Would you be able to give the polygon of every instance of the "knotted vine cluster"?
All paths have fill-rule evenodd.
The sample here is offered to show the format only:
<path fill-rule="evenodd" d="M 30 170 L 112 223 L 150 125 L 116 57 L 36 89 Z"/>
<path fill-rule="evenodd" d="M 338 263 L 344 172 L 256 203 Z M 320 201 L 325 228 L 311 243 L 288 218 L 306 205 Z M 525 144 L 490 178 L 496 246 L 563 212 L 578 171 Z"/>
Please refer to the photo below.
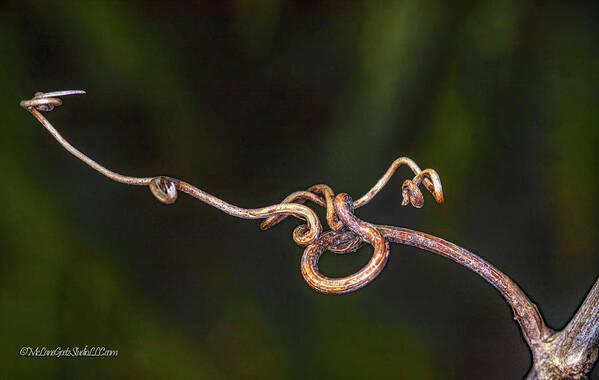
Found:
<path fill-rule="evenodd" d="M 165 205 L 175 203 L 179 190 L 235 217 L 251 219 L 262 219 L 261 228 L 266 229 L 273 227 L 290 215 L 306 221 L 293 230 L 293 239 L 298 245 L 306 247 L 301 262 L 302 273 L 308 284 L 322 293 L 346 293 L 356 290 L 372 281 L 385 266 L 389 252 L 389 242 L 416 246 L 444 255 L 476 272 L 491 283 L 508 299 L 512 288 L 518 288 L 507 277 L 478 256 L 436 237 L 399 227 L 375 225 L 361 220 L 354 215 L 354 209 L 364 206 L 373 199 L 402 165 L 409 167 L 415 176 L 411 179 L 406 179 L 402 185 L 403 206 L 410 204 L 418 208 L 422 207 L 424 202 L 420 184 L 427 189 L 438 203 L 444 202 L 441 182 L 437 173 L 431 169 L 422 170 L 412 159 L 402 157 L 395 160 L 378 182 L 365 194 L 354 202 L 347 193 L 335 194 L 329 186 L 323 184 L 315 185 L 303 191 L 297 191 L 287 196 L 281 203 L 256 209 L 246 209 L 228 203 L 182 180 L 165 176 L 145 177 L 132 177 L 119 174 L 104 167 L 82 153 L 70 144 L 40 112 L 49 111 L 62 104 L 60 96 L 86 93 L 78 89 L 45 93 L 37 92 L 32 99 L 23 101 L 19 104 L 36 117 L 65 149 L 102 174 L 116 181 L 127 184 L 148 186 L 154 196 Z M 371 260 L 358 272 L 343 278 L 328 278 L 318 271 L 318 259 L 325 250 L 340 254 L 352 252 L 365 244 L 373 245 L 374 251 Z M 326 219 L 330 230 L 324 233 L 321 223 L 313 210 L 303 204 L 308 200 L 326 209 Z M 517 316 L 528 312 L 511 303 Z M 542 331 L 536 335 L 543 335 Z"/>
<path fill-rule="evenodd" d="M 385 174 L 370 191 L 354 202 L 348 194 L 342 193 L 335 195 L 330 187 L 323 184 L 315 185 L 304 191 L 298 191 L 291 194 L 278 204 L 257 209 L 246 209 L 231 205 L 179 179 L 163 176 L 141 178 L 121 175 L 113 172 L 98 164 L 69 144 L 39 111 L 50 111 L 63 103 L 59 96 L 86 93 L 80 90 L 44 93 L 37 92 L 31 100 L 23 101 L 21 105 L 34 115 L 67 150 L 106 176 L 122 183 L 148 186 L 155 197 L 164 204 L 174 204 L 178 195 L 177 190 L 182 191 L 227 213 L 241 218 L 266 218 L 261 224 L 262 229 L 271 228 L 290 215 L 305 220 L 306 224 L 300 225 L 293 230 L 293 238 L 296 243 L 306 247 L 301 263 L 302 273 L 308 284 L 320 292 L 329 293 L 345 293 L 353 291 L 369 283 L 380 273 L 386 264 L 389 252 L 388 241 L 375 225 L 362 221 L 355 216 L 353 211 L 369 202 L 387 183 L 399 166 L 406 165 L 411 169 L 415 176 L 404 181 L 402 187 L 403 205 L 411 204 L 418 208 L 423 206 L 424 198 L 419 188 L 421 184 L 432 193 L 437 202 L 443 203 L 443 194 L 442 187 L 438 174 L 432 169 L 421 170 L 415 162 L 408 158 L 403 157 L 395 160 Z M 318 259 L 324 249 L 340 254 L 354 251 L 366 242 L 374 247 L 374 254 L 366 266 L 350 276 L 335 279 L 324 276 L 318 271 Z M 311 201 L 318 205 L 326 208 L 326 218 L 330 231 L 322 234 L 322 226 L 314 211 L 302 204 L 307 201 Z"/>
<path fill-rule="evenodd" d="M 263 219 L 261 229 L 271 228 L 290 215 L 306 222 L 293 229 L 293 240 L 305 248 L 301 261 L 302 276 L 310 286 L 323 293 L 340 294 L 354 291 L 366 285 L 378 276 L 386 264 L 389 253 L 389 242 L 413 246 L 444 256 L 475 272 L 496 288 L 510 305 L 526 341 L 533 352 L 534 364 L 529 379 L 553 379 L 551 373 L 581 376 L 589 371 L 597 357 L 597 343 L 599 335 L 599 328 L 593 329 L 593 335 L 583 352 L 580 348 L 581 339 L 571 332 L 582 330 L 577 327 L 588 313 L 599 319 L 599 280 L 595 286 L 582 308 L 566 329 L 556 332 L 547 327 L 537 307 L 510 278 L 480 257 L 465 249 L 432 235 L 401 227 L 377 225 L 362 221 L 354 215 L 354 210 L 367 204 L 388 182 L 397 169 L 404 164 L 415 174 L 413 178 L 405 180 L 402 185 L 402 205 L 411 205 L 418 208 L 422 207 L 424 200 L 419 185 L 427 189 L 438 203 L 444 202 L 442 187 L 438 174 L 432 169 L 421 170 L 413 160 L 404 157 L 396 159 L 386 172 L 368 192 L 355 201 L 346 193 L 335 194 L 329 186 L 321 184 L 290 194 L 281 203 L 256 209 L 246 209 L 228 203 L 182 180 L 165 176 L 143 177 L 132 177 L 119 174 L 104 167 L 82 153 L 63 138 L 41 112 L 50 111 L 62 104 L 60 96 L 86 93 L 79 90 L 70 90 L 45 93 L 36 93 L 32 99 L 23 101 L 19 104 L 32 114 L 66 150 L 105 176 L 121 183 L 148 186 L 154 196 L 164 204 L 173 204 L 177 199 L 179 190 L 233 216 L 249 219 Z M 374 252 L 369 262 L 356 273 L 340 278 L 329 278 L 319 272 L 318 261 L 324 251 L 343 254 L 355 251 L 365 244 L 373 245 Z M 324 232 L 321 223 L 313 210 L 303 204 L 308 201 L 326 209 L 326 220 L 330 230 Z M 570 354 L 563 349 L 565 339 L 578 349 Z"/>
<path fill-rule="evenodd" d="M 250 219 L 264 218 L 260 228 L 268 229 L 276 225 L 290 215 L 306 221 L 293 230 L 293 239 L 298 245 L 306 247 L 301 262 L 302 274 L 309 285 L 322 293 L 346 293 L 356 290 L 372 281 L 382 270 L 386 264 L 389 252 L 389 242 L 418 246 L 444 255 L 493 280 L 493 284 L 502 292 L 506 287 L 503 277 L 497 269 L 483 270 L 489 264 L 475 255 L 465 250 L 453 254 L 451 249 L 438 250 L 439 244 L 431 248 L 424 244 L 442 240 L 434 237 L 429 238 L 424 234 L 399 227 L 374 225 L 358 219 L 354 214 L 354 209 L 364 206 L 373 199 L 402 165 L 409 167 L 415 176 L 411 179 L 406 179 L 402 185 L 403 206 L 410 204 L 418 208 L 422 207 L 424 201 L 420 185 L 427 189 L 438 203 L 444 202 L 441 182 L 437 173 L 431 169 L 422 170 L 412 159 L 402 157 L 395 160 L 378 182 L 365 194 L 354 202 L 347 193 L 335 194 L 329 186 L 323 184 L 315 185 L 303 191 L 297 191 L 287 196 L 281 203 L 256 209 L 246 209 L 228 203 L 184 181 L 166 176 L 144 177 L 132 177 L 119 174 L 104 167 L 82 153 L 70 144 L 40 112 L 49 111 L 62 104 L 61 96 L 86 93 L 80 89 L 45 93 L 37 92 L 31 100 L 22 101 L 20 105 L 36 117 L 63 147 L 78 158 L 105 176 L 122 183 L 148 186 L 154 196 L 164 204 L 173 204 L 181 191 L 233 216 Z M 318 260 L 325 250 L 340 254 L 353 252 L 365 244 L 373 245 L 374 251 L 371 260 L 358 272 L 342 278 L 328 278 L 318 271 Z M 304 205 L 307 200 L 326 209 L 326 219 L 330 230 L 324 233 L 321 223 L 313 210 Z"/>

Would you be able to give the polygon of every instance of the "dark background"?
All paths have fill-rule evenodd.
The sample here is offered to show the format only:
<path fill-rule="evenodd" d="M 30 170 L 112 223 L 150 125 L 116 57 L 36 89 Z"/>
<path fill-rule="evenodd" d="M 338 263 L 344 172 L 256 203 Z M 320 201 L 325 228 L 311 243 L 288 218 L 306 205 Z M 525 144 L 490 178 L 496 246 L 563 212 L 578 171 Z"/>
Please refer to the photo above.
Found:
<path fill-rule="evenodd" d="M 423 209 L 401 208 L 401 182 L 411 174 L 404 168 L 372 202 L 356 214 L 373 223 L 404 226 L 434 234 L 473 250 L 511 276 L 539 306 L 550 327 L 562 328 L 597 277 L 599 123 L 599 8 L 592 2 L 490 1 L 313 2 L 280 0 L 223 2 L 20 1 L 0 4 L 0 171 L 0 329 L 2 378 L 195 378 L 220 379 L 273 378 L 518 379 L 526 374 L 532 360 L 508 305 L 490 285 L 453 262 L 417 249 L 393 245 L 388 265 L 376 281 L 359 291 L 345 296 L 324 296 L 307 287 L 298 268 L 302 249 L 293 243 L 290 233 L 299 222 L 291 219 L 270 231 L 259 231 L 259 222 L 236 219 L 184 195 L 172 206 L 161 205 L 146 189 L 113 183 L 67 154 L 18 103 L 39 91 L 86 89 L 87 95 L 64 98 L 65 105 L 46 115 L 76 147 L 110 168 L 128 175 L 149 176 L 163 174 L 180 178 L 243 208 L 275 204 L 292 192 L 320 182 L 358 198 L 376 182 L 395 158 L 406 155 L 440 173 L 447 202 L 438 206 L 427 192 Z M 71 347 L 89 345 L 119 350 L 118 358 L 38 358 L 18 356 L 21 346 Z M 320 267 L 333 277 L 351 273 L 370 260 L 371 248 L 349 256 L 324 254 Z"/>

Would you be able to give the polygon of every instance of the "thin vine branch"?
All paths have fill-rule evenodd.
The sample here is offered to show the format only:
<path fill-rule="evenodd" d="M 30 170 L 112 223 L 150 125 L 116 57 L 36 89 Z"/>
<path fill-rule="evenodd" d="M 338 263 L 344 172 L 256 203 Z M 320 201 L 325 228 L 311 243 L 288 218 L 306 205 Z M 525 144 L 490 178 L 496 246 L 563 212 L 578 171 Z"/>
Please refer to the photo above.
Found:
<path fill-rule="evenodd" d="M 111 171 L 85 155 L 69 143 L 41 113 L 62 104 L 61 96 L 85 94 L 81 89 L 43 93 L 37 92 L 32 99 L 23 101 L 19 104 L 33 115 L 67 151 L 103 175 L 115 181 L 131 185 L 148 186 L 154 196 L 164 204 L 173 204 L 177 198 L 177 191 L 181 191 L 233 216 L 249 219 L 265 219 L 261 224 L 262 229 L 271 228 L 290 215 L 307 222 L 296 227 L 293 232 L 294 241 L 305 248 L 301 262 L 301 272 L 307 283 L 319 292 L 331 294 L 341 294 L 355 291 L 373 281 L 385 267 L 389 253 L 389 242 L 417 247 L 443 256 L 473 271 L 497 289 L 511 307 L 525 339 L 533 354 L 533 365 L 527 379 L 584 379 L 596 361 L 599 342 L 599 278 L 592 288 L 579 310 L 563 331 L 555 332 L 546 325 L 538 308 L 510 278 L 488 262 L 466 249 L 432 235 L 401 227 L 378 225 L 366 222 L 354 216 L 354 210 L 369 203 L 388 182 L 398 168 L 404 165 L 412 170 L 414 177 L 402 183 L 402 205 L 410 204 L 418 208 L 423 207 L 424 199 L 419 188 L 421 184 L 430 192 L 438 203 L 443 203 L 444 199 L 440 178 L 434 169 L 421 169 L 414 161 L 405 157 L 398 158 L 371 189 L 355 201 L 346 193 L 335 194 L 329 186 L 324 184 L 314 185 L 306 190 L 292 193 L 280 203 L 256 209 L 246 209 L 228 203 L 182 180 L 165 176 L 143 177 L 130 177 Z M 347 253 L 355 251 L 365 244 L 373 245 L 374 252 L 369 262 L 357 272 L 345 277 L 330 278 L 320 273 L 317 261 L 326 250 L 336 253 Z M 330 230 L 323 233 L 322 226 L 313 210 L 304 205 L 307 200 L 326 208 L 326 219 Z"/>

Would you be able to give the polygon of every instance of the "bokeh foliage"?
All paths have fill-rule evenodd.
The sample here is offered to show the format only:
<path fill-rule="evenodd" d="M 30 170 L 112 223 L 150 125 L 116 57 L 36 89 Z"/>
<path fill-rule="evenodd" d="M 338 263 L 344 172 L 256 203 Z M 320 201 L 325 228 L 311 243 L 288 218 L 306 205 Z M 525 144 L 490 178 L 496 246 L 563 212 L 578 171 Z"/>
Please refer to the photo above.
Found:
<path fill-rule="evenodd" d="M 277 202 L 288 193 L 322 181 L 358 197 L 374 183 L 394 158 L 405 155 L 441 173 L 447 202 L 438 206 L 428 196 L 421 211 L 400 207 L 400 177 L 357 215 L 371 222 L 406 226 L 436 234 L 478 253 L 512 276 L 539 305 L 551 327 L 562 327 L 597 276 L 599 129 L 599 9 L 593 2 L 463 1 L 308 2 L 239 0 L 223 2 L 22 1 L 3 4 L 0 13 L 0 105 L 1 125 L 0 166 L 4 180 L 0 190 L 0 300 L 1 378 L 308 378 L 495 379 L 518 378 L 526 373 L 531 360 L 507 305 L 485 282 L 455 264 L 411 248 L 393 247 L 388 266 L 377 281 L 356 293 L 340 297 L 319 295 L 304 284 L 298 269 L 301 251 L 289 237 L 295 221 L 288 221 L 270 232 L 260 232 L 256 222 L 236 220 L 184 196 L 170 208 L 157 203 L 147 190 L 114 184 L 69 157 L 17 103 L 37 91 L 82 88 L 89 92 L 85 97 L 65 99 L 65 105 L 46 115 L 76 146 L 107 166 L 131 175 L 166 174 L 183 178 L 232 203 L 252 208 Z M 69 347 L 90 345 L 120 350 L 118 358 L 30 358 L 17 355 L 21 346 Z M 370 252 L 366 249 L 349 256 L 324 255 L 320 264 L 324 273 L 342 276 L 367 262 Z"/>

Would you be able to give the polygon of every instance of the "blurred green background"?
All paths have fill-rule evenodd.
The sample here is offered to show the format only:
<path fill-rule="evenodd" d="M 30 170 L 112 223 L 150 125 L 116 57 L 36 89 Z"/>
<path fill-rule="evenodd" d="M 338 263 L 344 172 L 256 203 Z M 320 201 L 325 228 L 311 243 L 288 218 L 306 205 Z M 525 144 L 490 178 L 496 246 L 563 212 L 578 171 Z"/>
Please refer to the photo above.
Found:
<path fill-rule="evenodd" d="M 532 360 L 508 305 L 491 286 L 455 263 L 413 248 L 393 246 L 388 265 L 376 281 L 356 293 L 342 296 L 319 295 L 305 284 L 298 269 L 302 250 L 292 242 L 291 231 L 298 222 L 290 219 L 271 231 L 259 231 L 259 222 L 236 219 L 184 195 L 169 208 L 156 201 L 147 189 L 113 183 L 71 157 L 18 103 L 39 91 L 85 88 L 87 95 L 65 98 L 65 105 L 46 115 L 76 147 L 108 167 L 131 176 L 169 175 L 182 178 L 223 199 L 246 208 L 278 203 L 285 195 L 319 182 L 358 197 L 371 187 L 396 157 L 409 156 L 423 167 L 436 168 L 443 182 L 447 203 L 438 206 L 427 193 L 424 209 L 401 208 L 401 182 L 411 174 L 405 169 L 357 216 L 374 223 L 404 226 L 434 234 L 473 250 L 511 276 L 540 307 L 550 327 L 562 328 L 598 275 L 599 55 L 599 8 L 594 2 L 472 1 L 325 2 L 276 0 L 214 2 L 24 1 L 0 3 L 0 169 L 2 173 L 0 220 L 0 378 L 84 378 L 212 379 L 279 378 L 512 379 L 524 377 Z M 117 358 L 38 358 L 18 356 L 21 346 L 71 347 L 89 345 L 119 350 Z M 370 259 L 370 248 L 348 256 L 324 254 L 320 267 L 325 274 L 337 276 L 354 272 Z"/>

